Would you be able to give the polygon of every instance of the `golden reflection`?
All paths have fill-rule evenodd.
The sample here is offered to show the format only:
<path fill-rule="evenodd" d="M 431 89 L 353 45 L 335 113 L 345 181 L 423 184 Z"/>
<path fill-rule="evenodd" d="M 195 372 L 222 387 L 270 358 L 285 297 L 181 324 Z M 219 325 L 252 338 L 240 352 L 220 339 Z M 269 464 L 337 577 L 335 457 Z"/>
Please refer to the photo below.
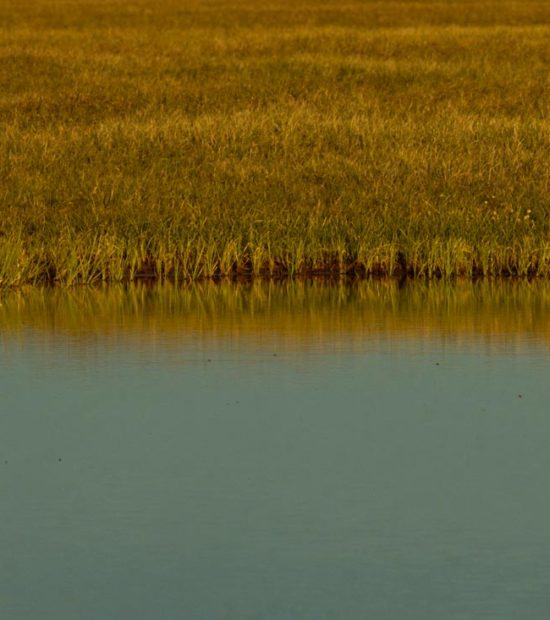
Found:
<path fill-rule="evenodd" d="M 310 281 L 223 283 L 206 282 L 183 286 L 137 284 L 127 287 L 52 289 L 31 288 L 4 294 L 0 299 L 0 332 L 4 340 L 28 333 L 29 329 L 42 336 L 56 334 L 78 339 L 101 336 L 112 342 L 122 336 L 145 342 L 160 341 L 164 343 L 186 334 L 194 334 L 211 341 L 230 338 L 261 341 L 276 339 L 287 346 L 314 340 L 318 343 L 329 342 L 336 334 L 354 339 L 392 334 L 404 339 L 419 337 L 451 337 L 458 340 L 482 336 L 487 339 L 505 337 L 519 342 L 533 336 L 543 344 L 550 344 L 550 284 L 545 282 L 507 281 L 407 283 L 404 287 L 394 280 L 373 280 L 353 283 L 344 282 Z"/>

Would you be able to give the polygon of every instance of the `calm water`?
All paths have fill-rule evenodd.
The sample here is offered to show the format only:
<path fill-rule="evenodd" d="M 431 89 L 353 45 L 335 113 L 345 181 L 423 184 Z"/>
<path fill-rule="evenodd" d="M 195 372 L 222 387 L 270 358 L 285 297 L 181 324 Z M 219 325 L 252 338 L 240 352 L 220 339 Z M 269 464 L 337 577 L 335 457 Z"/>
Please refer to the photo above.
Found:
<path fill-rule="evenodd" d="M 290 618 L 547 619 L 550 615 L 550 288 L 540 285 L 399 286 L 388 282 L 352 286 L 311 284 L 197 287 L 189 289 L 153 288 L 28 292 L 0 298 L 0 617 L 8 619 L 205 619 Z"/>

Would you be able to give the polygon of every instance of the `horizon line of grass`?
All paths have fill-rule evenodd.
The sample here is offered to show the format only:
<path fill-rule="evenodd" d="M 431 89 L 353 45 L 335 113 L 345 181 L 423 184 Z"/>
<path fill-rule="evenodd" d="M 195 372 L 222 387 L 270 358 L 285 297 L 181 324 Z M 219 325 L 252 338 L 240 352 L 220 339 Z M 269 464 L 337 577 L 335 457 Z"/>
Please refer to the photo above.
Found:
<path fill-rule="evenodd" d="M 244 242 L 240 239 L 229 240 L 224 246 L 198 240 L 180 243 L 177 237 L 159 240 L 143 237 L 139 240 L 117 239 L 108 234 L 90 236 L 84 235 L 61 238 L 50 248 L 29 246 L 19 238 L 0 242 L 0 288 L 12 288 L 29 284 L 38 285 L 58 284 L 66 286 L 103 283 L 128 283 L 143 279 L 178 283 L 208 279 L 241 279 L 253 278 L 276 279 L 291 277 L 345 276 L 352 277 L 401 277 L 431 279 L 494 277 L 550 278 L 550 243 L 543 247 L 536 246 L 531 237 L 526 237 L 514 246 L 500 247 L 486 244 L 480 249 L 473 248 L 460 239 L 416 241 L 410 244 L 406 254 L 397 243 L 372 246 L 357 241 L 354 245 L 344 241 L 336 248 L 308 247 L 302 239 L 274 254 L 271 248 Z"/>

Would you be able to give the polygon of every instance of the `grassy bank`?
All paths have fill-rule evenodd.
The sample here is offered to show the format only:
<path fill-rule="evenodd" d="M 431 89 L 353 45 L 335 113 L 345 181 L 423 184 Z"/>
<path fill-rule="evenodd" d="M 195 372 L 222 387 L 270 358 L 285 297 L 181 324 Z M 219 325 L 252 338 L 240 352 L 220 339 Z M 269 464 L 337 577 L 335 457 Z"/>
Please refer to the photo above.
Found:
<path fill-rule="evenodd" d="M 336 1 L 332 0 L 186 0 L 3 0 L 0 13 L 0 287 L 49 281 L 64 283 L 131 280 L 143 275 L 174 279 L 242 274 L 367 273 L 437 276 L 488 274 L 550 275 L 550 4 L 545 0 Z"/>

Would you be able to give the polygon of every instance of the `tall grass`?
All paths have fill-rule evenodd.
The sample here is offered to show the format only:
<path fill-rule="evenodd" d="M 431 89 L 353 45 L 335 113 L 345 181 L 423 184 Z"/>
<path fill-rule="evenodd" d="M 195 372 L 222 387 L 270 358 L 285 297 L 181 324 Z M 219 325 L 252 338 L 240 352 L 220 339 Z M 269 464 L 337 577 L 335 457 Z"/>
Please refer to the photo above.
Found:
<path fill-rule="evenodd" d="M 242 275 L 355 274 L 406 274 L 425 277 L 463 275 L 550 275 L 550 4 L 545 0 L 348 1 L 322 0 L 210 0 L 97 0 L 3 0 L 0 13 L 0 287 L 43 282 L 72 283 L 133 280 L 145 276 L 176 280 Z"/>

